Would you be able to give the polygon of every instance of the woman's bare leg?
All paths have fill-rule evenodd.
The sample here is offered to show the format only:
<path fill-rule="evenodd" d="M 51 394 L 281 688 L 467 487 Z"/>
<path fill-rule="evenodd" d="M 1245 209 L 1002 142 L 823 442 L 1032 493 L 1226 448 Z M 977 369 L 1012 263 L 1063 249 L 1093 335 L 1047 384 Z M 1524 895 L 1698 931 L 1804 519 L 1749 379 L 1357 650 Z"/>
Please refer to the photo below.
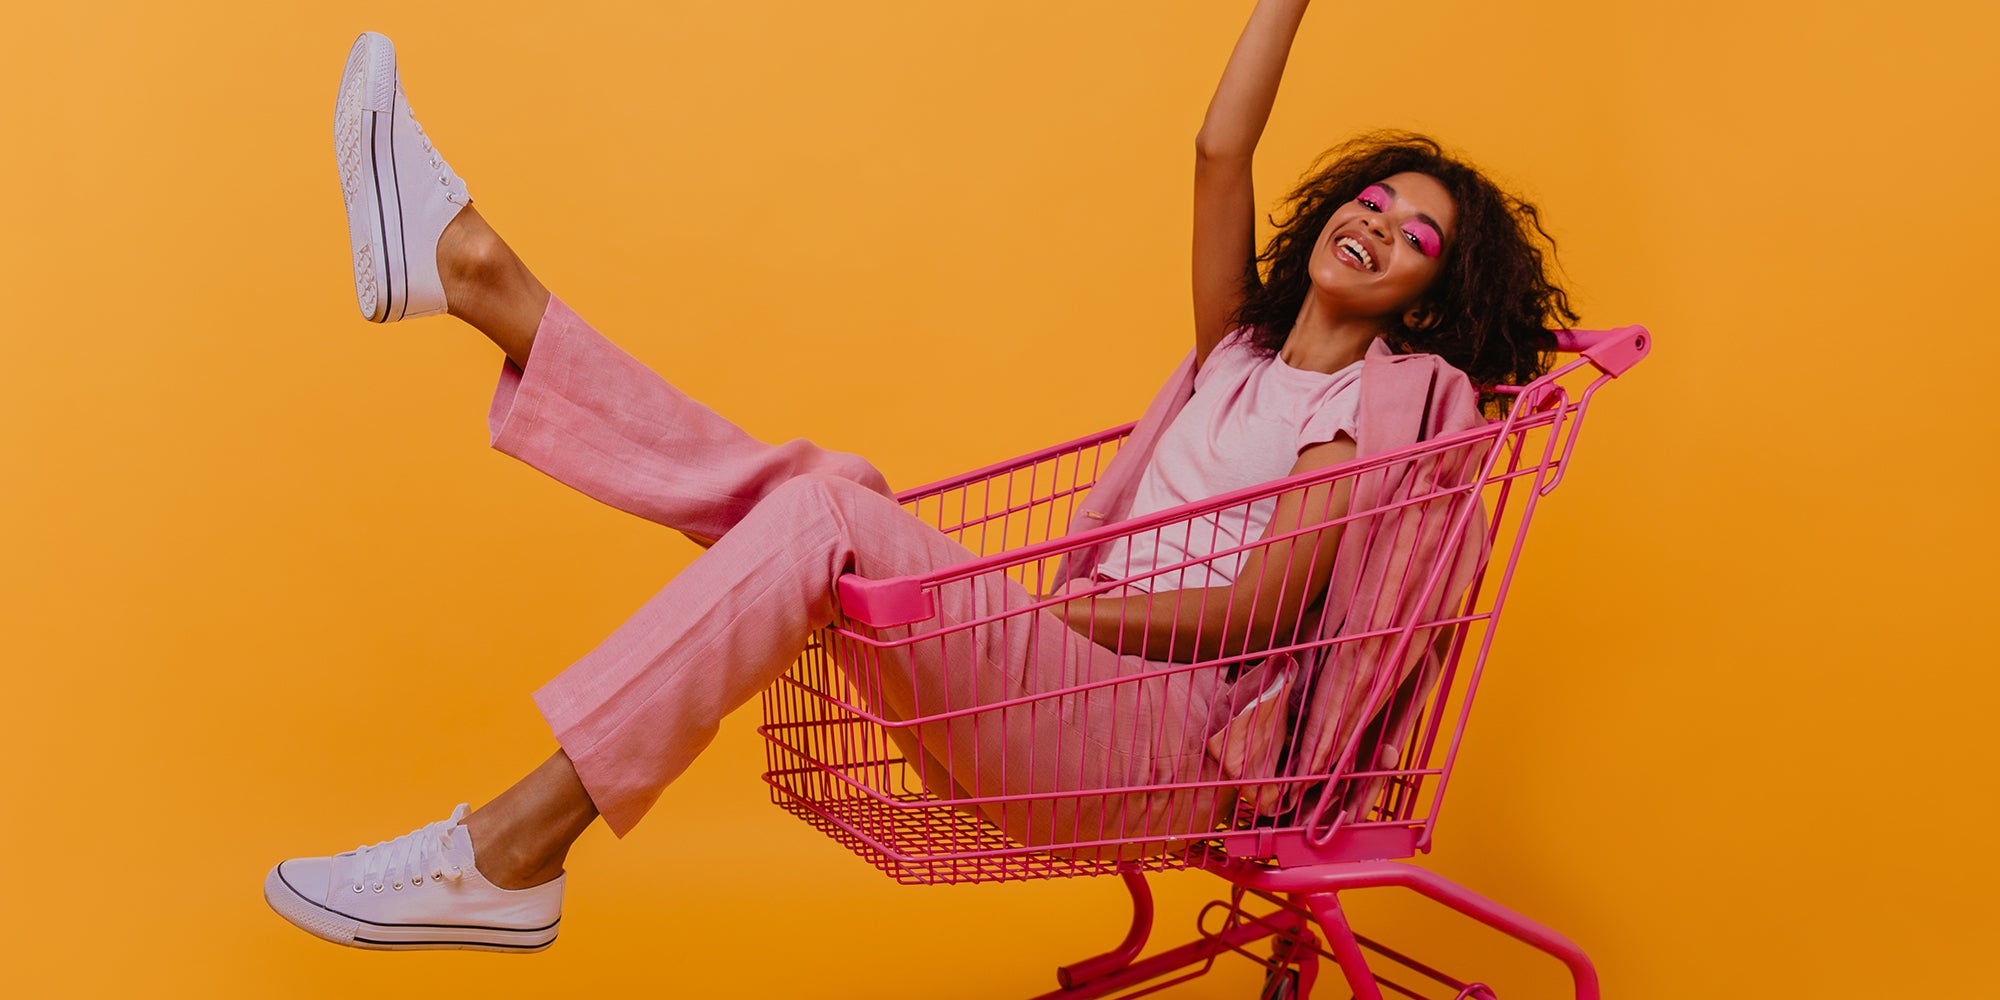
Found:
<path fill-rule="evenodd" d="M 537 329 L 548 306 L 550 293 L 474 207 L 469 204 L 454 217 L 439 239 L 437 263 L 448 312 L 472 326 L 496 343 L 518 367 L 526 368 Z"/>
<path fill-rule="evenodd" d="M 565 753 L 559 750 L 544 763 L 493 800 L 467 816 L 462 822 L 472 839 L 477 869 L 490 883 L 505 889 L 520 889 L 548 882 L 561 875 L 568 850 L 599 814 Z"/>

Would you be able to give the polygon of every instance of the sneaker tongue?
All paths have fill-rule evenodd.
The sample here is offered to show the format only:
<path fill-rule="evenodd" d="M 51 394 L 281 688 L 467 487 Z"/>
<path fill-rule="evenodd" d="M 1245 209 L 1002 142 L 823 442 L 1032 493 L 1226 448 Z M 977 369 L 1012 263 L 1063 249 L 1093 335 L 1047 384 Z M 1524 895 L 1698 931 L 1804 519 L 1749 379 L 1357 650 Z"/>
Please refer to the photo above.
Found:
<path fill-rule="evenodd" d="M 454 850 L 462 852 L 469 859 L 472 855 L 472 844 L 469 831 L 462 823 L 468 812 L 468 804 L 461 803 L 454 809 L 449 818 L 450 823 L 449 834 Z"/>

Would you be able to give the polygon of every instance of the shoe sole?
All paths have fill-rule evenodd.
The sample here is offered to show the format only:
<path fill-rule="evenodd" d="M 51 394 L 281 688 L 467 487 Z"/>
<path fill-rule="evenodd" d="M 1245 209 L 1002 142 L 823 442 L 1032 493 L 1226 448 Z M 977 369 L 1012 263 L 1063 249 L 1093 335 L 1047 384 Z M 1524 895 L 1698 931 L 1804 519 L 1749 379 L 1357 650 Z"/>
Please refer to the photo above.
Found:
<path fill-rule="evenodd" d="M 533 953 L 547 949 L 556 939 L 560 919 L 542 928 L 525 929 L 439 924 L 382 924 L 354 918 L 308 899 L 283 878 L 279 867 L 274 866 L 265 882 L 264 895 L 271 908 L 290 923 L 317 937 L 339 945 L 372 950 L 473 950 L 509 953 Z"/>
<path fill-rule="evenodd" d="M 395 169 L 392 120 L 397 89 L 397 75 L 394 45 L 387 37 L 371 32 L 360 35 L 350 50 L 337 96 L 334 135 L 337 163 L 350 233 L 357 301 L 362 316 L 378 324 L 402 318 L 391 313 L 407 310 L 408 265 L 401 227 L 401 192 Z"/>

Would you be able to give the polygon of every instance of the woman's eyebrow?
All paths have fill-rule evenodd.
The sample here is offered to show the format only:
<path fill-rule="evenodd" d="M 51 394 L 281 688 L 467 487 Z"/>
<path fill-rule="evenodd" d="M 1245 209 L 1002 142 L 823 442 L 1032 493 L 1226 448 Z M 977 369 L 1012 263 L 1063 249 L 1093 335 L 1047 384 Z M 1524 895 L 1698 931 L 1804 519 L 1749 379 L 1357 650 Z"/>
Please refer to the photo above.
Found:
<path fill-rule="evenodd" d="M 1422 211 L 1417 211 L 1416 217 L 1430 226 L 1442 237 L 1445 229 L 1435 220 Z M 1394 187 L 1386 182 L 1377 182 L 1376 186 L 1383 188 L 1393 198 L 1399 197 Z"/>

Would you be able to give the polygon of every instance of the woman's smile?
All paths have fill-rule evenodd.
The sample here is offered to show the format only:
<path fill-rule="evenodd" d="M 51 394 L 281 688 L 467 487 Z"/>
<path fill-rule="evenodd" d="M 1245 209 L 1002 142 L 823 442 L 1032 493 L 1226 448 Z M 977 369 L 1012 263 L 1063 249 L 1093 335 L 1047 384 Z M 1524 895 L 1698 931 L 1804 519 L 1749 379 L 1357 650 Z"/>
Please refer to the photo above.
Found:
<path fill-rule="evenodd" d="M 1357 269 L 1372 272 L 1377 270 L 1374 256 L 1362 239 L 1352 235 L 1339 235 L 1334 242 L 1335 255 L 1342 263 Z"/>

